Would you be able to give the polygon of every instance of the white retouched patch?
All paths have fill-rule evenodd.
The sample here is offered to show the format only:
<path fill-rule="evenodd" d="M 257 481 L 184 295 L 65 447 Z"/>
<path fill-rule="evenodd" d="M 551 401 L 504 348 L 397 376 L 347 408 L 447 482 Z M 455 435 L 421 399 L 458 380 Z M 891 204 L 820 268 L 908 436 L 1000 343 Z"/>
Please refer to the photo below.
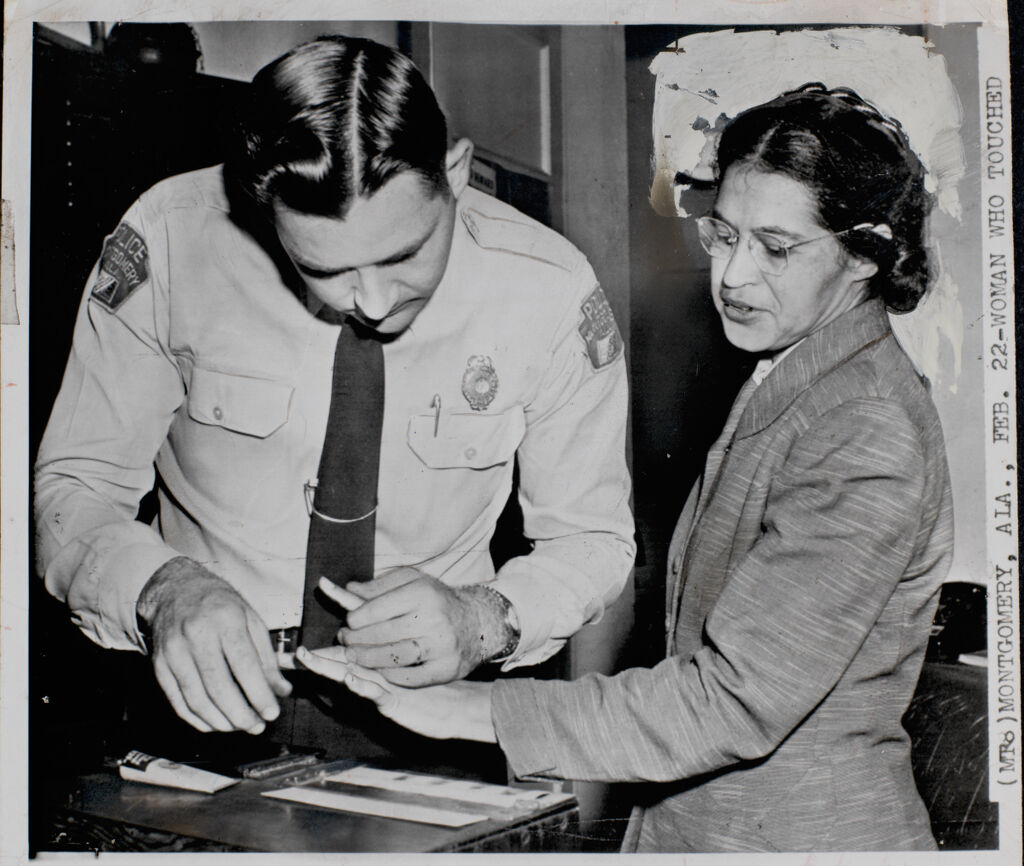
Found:
<path fill-rule="evenodd" d="M 848 87 L 901 124 L 912 146 L 927 170 L 927 188 L 937 195 L 939 207 L 955 218 L 961 214 L 956 184 L 965 172 L 965 158 L 958 131 L 962 121 L 961 103 L 946 71 L 945 61 L 922 37 L 905 35 L 891 28 L 854 27 L 777 33 L 771 30 L 738 33 L 732 30 L 693 34 L 673 42 L 657 55 L 649 68 L 656 76 L 653 128 L 655 175 L 650 202 L 661 215 L 688 215 L 666 205 L 677 200 L 670 190 L 677 171 L 702 180 L 713 180 L 711 161 L 722 126 L 738 113 L 806 83 L 819 81 L 828 87 Z"/>
<path fill-rule="evenodd" d="M 909 142 L 926 169 L 926 186 L 936 197 L 937 207 L 958 223 L 963 215 L 957 185 L 965 174 L 965 155 L 960 133 L 963 116 L 961 102 L 947 72 L 945 59 L 923 38 L 885 27 L 851 27 L 822 30 L 738 32 L 731 30 L 692 34 L 667 45 L 649 67 L 656 77 L 653 117 L 654 177 L 649 197 L 653 208 L 662 216 L 689 217 L 679 195 L 685 188 L 675 184 L 677 171 L 705 181 L 713 181 L 713 160 L 722 127 L 740 112 L 810 82 L 852 89 L 885 114 L 899 121 Z M 941 265 L 941 238 L 930 249 L 936 278 L 928 294 L 914 313 L 890 317 L 897 337 L 916 366 L 938 387 L 955 394 L 962 366 L 964 318 L 957 282 Z"/>

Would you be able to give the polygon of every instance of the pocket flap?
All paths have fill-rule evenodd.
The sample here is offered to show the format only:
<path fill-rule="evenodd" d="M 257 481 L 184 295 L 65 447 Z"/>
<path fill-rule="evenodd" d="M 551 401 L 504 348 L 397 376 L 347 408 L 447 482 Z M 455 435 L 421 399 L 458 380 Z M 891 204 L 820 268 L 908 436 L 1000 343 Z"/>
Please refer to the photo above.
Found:
<path fill-rule="evenodd" d="M 463 468 L 482 469 L 504 463 L 512 459 L 526 429 L 524 412 L 520 406 L 499 414 L 441 414 L 435 435 L 435 418 L 434 414 L 410 416 L 408 430 L 408 445 L 429 468 Z"/>
<path fill-rule="evenodd" d="M 188 412 L 190 417 L 199 423 L 217 426 L 237 432 L 261 438 L 265 438 L 282 426 L 288 418 L 293 386 L 281 382 L 214 371 L 196 367 L 192 373 L 188 396 Z"/>

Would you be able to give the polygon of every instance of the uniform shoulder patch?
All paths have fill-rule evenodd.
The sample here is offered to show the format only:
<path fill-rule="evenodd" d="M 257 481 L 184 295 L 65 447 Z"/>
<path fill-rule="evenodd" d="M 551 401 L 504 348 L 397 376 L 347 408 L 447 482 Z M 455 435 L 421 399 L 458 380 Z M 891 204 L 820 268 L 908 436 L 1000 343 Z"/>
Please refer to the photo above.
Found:
<path fill-rule="evenodd" d="M 537 223 L 508 218 L 484 213 L 477 208 L 467 208 L 461 210 L 461 218 L 468 231 L 480 247 L 503 251 L 532 258 L 555 266 L 570 272 L 575 266 L 580 255 L 570 242 L 553 230 Z M 510 208 L 509 213 L 517 213 Z"/>
<path fill-rule="evenodd" d="M 597 285 L 581 305 L 582 321 L 577 329 L 584 342 L 592 366 L 595 370 L 599 370 L 611 364 L 618 359 L 622 352 L 623 344 L 611 307 L 601 287 Z"/>
<path fill-rule="evenodd" d="M 127 222 L 121 222 L 105 242 L 96 279 L 91 290 L 91 296 L 111 310 L 116 310 L 137 288 L 145 283 L 149 276 L 149 256 L 147 244 L 139 232 Z"/>

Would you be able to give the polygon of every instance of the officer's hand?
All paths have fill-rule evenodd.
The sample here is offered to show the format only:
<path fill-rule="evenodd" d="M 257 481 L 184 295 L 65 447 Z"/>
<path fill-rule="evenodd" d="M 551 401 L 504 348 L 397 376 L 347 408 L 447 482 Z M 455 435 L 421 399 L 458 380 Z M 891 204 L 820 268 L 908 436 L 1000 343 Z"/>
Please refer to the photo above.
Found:
<path fill-rule="evenodd" d="M 154 669 L 157 680 L 177 714 L 194 727 L 203 732 L 243 730 L 255 735 L 263 731 L 266 722 L 277 718 L 279 710 L 276 698 L 290 694 L 291 686 L 280 673 L 266 627 L 259 615 L 228 583 L 187 557 L 176 557 L 157 570 L 144 587 L 137 604 L 138 615 L 150 626 Z"/>
<path fill-rule="evenodd" d="M 338 632 L 338 641 L 346 647 L 349 661 L 366 668 L 374 669 L 393 684 L 418 687 L 460 679 L 502 649 L 502 612 L 495 612 L 488 594 L 474 587 L 449 587 L 436 579 L 409 568 L 398 568 L 371 581 L 349 583 L 341 596 L 330 581 L 321 580 L 321 589 L 349 610 L 346 627 Z M 356 606 L 353 596 L 363 602 Z"/>
<path fill-rule="evenodd" d="M 299 649 L 296 654 L 296 661 L 316 673 L 342 683 L 357 695 L 374 701 L 382 715 L 411 730 L 429 737 L 469 739 L 495 743 L 496 735 L 491 716 L 491 698 L 492 684 L 461 682 L 416 689 L 403 688 L 388 681 L 380 673 L 351 663 L 343 647 L 331 647 L 320 650 Z"/>

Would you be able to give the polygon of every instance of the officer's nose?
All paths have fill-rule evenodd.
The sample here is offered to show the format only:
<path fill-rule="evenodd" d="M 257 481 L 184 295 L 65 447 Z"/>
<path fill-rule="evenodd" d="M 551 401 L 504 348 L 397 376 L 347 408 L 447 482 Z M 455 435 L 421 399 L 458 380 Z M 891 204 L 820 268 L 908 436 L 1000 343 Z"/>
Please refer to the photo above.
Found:
<path fill-rule="evenodd" d="M 355 304 L 352 313 L 355 318 L 361 323 L 371 329 L 376 330 L 384 320 L 384 318 L 375 318 L 369 315 L 357 304 Z"/>
<path fill-rule="evenodd" d="M 386 318 L 394 305 L 393 290 L 388 281 L 382 278 L 377 269 L 370 268 L 358 271 L 355 292 L 355 305 L 357 313 L 368 324 L 372 326 Z"/>

